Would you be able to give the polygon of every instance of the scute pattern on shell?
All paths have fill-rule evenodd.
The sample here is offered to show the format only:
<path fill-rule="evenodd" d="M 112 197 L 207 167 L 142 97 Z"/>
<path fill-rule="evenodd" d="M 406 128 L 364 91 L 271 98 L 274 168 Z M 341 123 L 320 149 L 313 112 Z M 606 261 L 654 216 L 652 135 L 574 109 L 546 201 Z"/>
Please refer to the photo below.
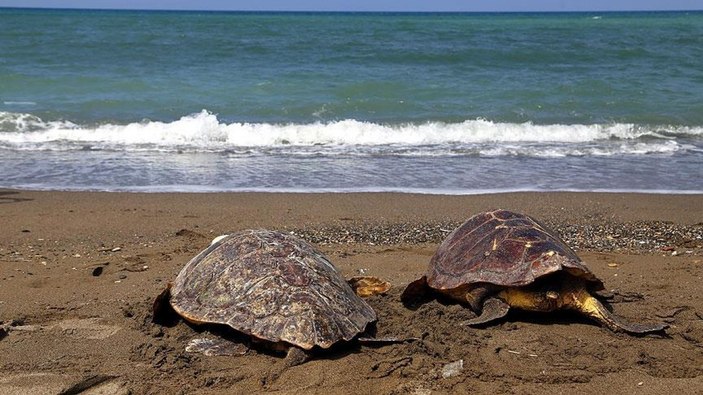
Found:
<path fill-rule="evenodd" d="M 307 349 L 317 346 L 327 348 L 341 340 L 350 340 L 363 331 L 369 323 L 376 320 L 376 314 L 368 304 L 355 294 L 340 273 L 324 256 L 308 243 L 292 235 L 266 230 L 249 230 L 233 234 L 215 243 L 190 261 L 178 275 L 171 289 L 171 304 L 178 313 L 192 321 L 228 325 L 242 333 L 273 342 L 283 341 Z"/>
<path fill-rule="evenodd" d="M 603 285 L 590 271 L 575 253 L 564 242 L 536 220 L 526 215 L 505 210 L 496 210 L 475 215 L 458 227 L 444 240 L 431 260 L 426 277 L 429 286 L 436 289 L 452 289 L 466 284 L 487 283 L 503 286 L 522 286 L 534 282 L 537 278 L 561 270 L 565 270 L 572 274 L 591 282 L 595 289 L 602 289 Z"/>

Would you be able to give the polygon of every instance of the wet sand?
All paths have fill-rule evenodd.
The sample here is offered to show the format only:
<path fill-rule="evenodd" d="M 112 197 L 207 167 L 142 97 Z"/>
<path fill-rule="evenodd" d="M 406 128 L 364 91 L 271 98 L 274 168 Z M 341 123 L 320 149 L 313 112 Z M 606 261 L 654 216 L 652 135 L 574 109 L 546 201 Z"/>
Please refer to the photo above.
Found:
<path fill-rule="evenodd" d="M 703 217 L 703 195 L 666 195 L 574 193 L 519 193 L 471 196 L 445 196 L 394 194 L 267 194 L 243 193 L 203 194 L 151 194 L 10 191 L 0 192 L 0 393 L 77 393 L 84 389 L 102 393 L 243 393 L 273 391 L 284 393 L 528 393 L 532 394 L 585 393 L 655 394 L 665 392 L 700 393 L 703 389 Z M 293 232 L 316 244 L 348 277 L 362 273 L 382 277 L 394 285 L 389 294 L 368 299 L 378 313 L 377 336 L 417 336 L 421 341 L 377 347 L 342 345 L 284 373 L 279 379 L 265 387 L 261 384 L 271 367 L 283 362 L 281 355 L 253 350 L 238 356 L 207 356 L 185 352 L 186 343 L 203 334 L 183 322 L 167 328 L 150 322 L 152 300 L 192 257 L 218 235 L 242 229 L 263 227 Z M 510 314 L 507 320 L 479 329 L 459 325 L 474 313 L 459 305 L 434 300 L 413 311 L 402 306 L 398 297 L 403 287 L 422 273 L 442 238 L 455 226 L 476 212 L 499 207 L 525 212 L 542 220 L 562 235 L 606 285 L 614 311 L 633 320 L 668 322 L 667 336 L 635 337 L 614 333 L 574 314 Z"/>

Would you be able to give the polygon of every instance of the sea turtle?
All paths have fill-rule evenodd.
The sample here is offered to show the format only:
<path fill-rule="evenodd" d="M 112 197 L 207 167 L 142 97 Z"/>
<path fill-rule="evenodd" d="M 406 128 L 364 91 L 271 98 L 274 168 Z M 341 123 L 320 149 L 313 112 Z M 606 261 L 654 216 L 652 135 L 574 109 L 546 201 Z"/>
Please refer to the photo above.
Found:
<path fill-rule="evenodd" d="M 426 275 L 408 285 L 401 298 L 405 304 L 413 303 L 429 289 L 434 290 L 462 303 L 467 303 L 479 316 L 468 321 L 467 325 L 480 325 L 504 317 L 511 307 L 523 310 L 545 312 L 561 309 L 569 309 L 583 313 L 614 331 L 622 331 L 638 334 L 660 331 L 667 327 L 663 324 L 630 323 L 612 314 L 591 292 L 604 289 L 603 283 L 594 275 L 574 252 L 556 235 L 530 216 L 506 210 L 495 210 L 475 215 L 457 228 L 444 240 L 432 258 Z"/>
<path fill-rule="evenodd" d="M 250 336 L 253 342 L 263 343 L 275 350 L 287 350 L 285 368 L 305 362 L 308 350 L 315 348 L 325 349 L 341 341 L 349 341 L 364 333 L 369 325 L 377 320 L 376 312 L 360 298 L 328 259 L 307 242 L 290 234 L 267 230 L 246 230 L 216 238 L 211 245 L 188 262 L 170 286 L 155 302 L 155 317 L 160 316 L 168 305 L 179 315 L 192 324 L 217 324 L 229 326 L 242 334 Z M 358 291 L 368 295 L 387 291 L 391 284 L 367 277 L 351 279 L 364 288 Z M 222 348 L 222 342 L 206 340 L 196 343 L 197 347 Z"/>

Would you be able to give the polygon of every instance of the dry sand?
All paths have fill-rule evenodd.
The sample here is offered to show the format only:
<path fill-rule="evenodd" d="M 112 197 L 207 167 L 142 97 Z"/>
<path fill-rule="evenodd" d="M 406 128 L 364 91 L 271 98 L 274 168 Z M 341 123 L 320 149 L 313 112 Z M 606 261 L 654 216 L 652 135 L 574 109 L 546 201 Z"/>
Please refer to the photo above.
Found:
<path fill-rule="evenodd" d="M 657 195 L 573 193 L 521 193 L 473 196 L 432 196 L 395 194 L 146 194 L 0 191 L 0 394 L 69 393 L 243 393 L 274 391 L 285 393 L 524 393 L 534 394 L 589 393 L 657 394 L 666 392 L 703 393 L 703 199 L 703 195 Z M 151 302 L 184 264 L 218 234 L 257 226 L 295 232 L 313 242 L 349 277 L 360 273 L 379 276 L 393 283 L 391 293 L 368 300 L 378 313 L 378 336 L 418 336 L 422 341 L 378 347 L 344 345 L 289 370 L 265 389 L 260 383 L 271 367 L 282 362 L 281 356 L 252 350 L 241 356 L 208 356 L 184 352 L 188 341 L 201 335 L 183 322 L 168 328 L 151 323 Z M 536 216 L 558 230 L 606 284 L 614 311 L 635 320 L 669 322 L 667 335 L 638 337 L 616 334 L 573 314 L 528 315 L 511 313 L 508 320 L 478 330 L 458 325 L 474 315 L 462 306 L 432 301 L 413 311 L 403 307 L 398 298 L 404 285 L 421 275 L 439 242 L 448 230 L 474 213 L 499 206 Z M 461 367 L 446 375 L 450 364 Z"/>

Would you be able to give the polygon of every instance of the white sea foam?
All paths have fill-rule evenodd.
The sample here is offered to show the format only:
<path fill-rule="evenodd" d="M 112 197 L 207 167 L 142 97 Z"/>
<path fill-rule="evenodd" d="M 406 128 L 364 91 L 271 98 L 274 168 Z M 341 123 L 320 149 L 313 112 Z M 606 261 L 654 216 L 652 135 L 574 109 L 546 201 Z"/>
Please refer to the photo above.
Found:
<path fill-rule="evenodd" d="M 306 155 L 318 155 L 322 154 L 430 156 L 435 155 L 483 155 L 488 156 L 521 155 L 555 157 L 573 155 L 596 155 L 670 153 L 689 148 L 678 141 L 678 137 L 703 138 L 703 127 L 649 127 L 624 123 L 581 125 L 538 125 L 531 123 L 498 123 L 480 119 L 454 123 L 430 122 L 419 124 L 396 124 L 390 125 L 352 120 L 304 124 L 232 123 L 221 122 L 216 115 L 203 110 L 199 113 L 183 117 L 173 122 L 147 121 L 122 125 L 118 124 L 80 125 L 67 121 L 46 121 L 29 114 L 0 112 L 0 148 L 20 150 L 68 150 L 85 149 L 98 150 L 224 152 L 239 154 L 276 153 Z"/>
<path fill-rule="evenodd" d="M 3 101 L 4 106 L 5 105 L 12 106 L 34 106 L 38 103 L 30 101 Z"/>

